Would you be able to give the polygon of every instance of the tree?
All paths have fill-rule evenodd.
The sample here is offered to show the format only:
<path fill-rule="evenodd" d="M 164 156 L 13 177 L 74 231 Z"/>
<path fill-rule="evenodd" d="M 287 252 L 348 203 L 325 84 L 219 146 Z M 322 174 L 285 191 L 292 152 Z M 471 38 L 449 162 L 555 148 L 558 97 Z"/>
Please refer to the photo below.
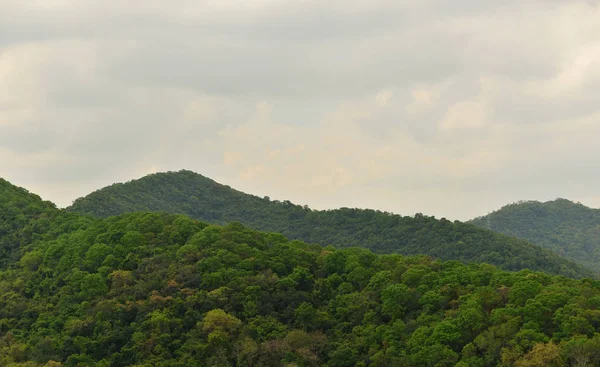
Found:
<path fill-rule="evenodd" d="M 108 287 L 103 277 L 99 274 L 88 274 L 84 276 L 81 282 L 81 290 L 80 294 L 82 298 L 87 300 L 102 296 L 108 292 Z"/>
<path fill-rule="evenodd" d="M 318 325 L 316 324 L 317 320 L 317 312 L 312 305 L 306 302 L 301 303 L 294 311 L 294 315 L 297 325 L 305 330 L 312 330 L 316 329 Z"/>
<path fill-rule="evenodd" d="M 25 269 L 32 271 L 36 271 L 43 261 L 43 253 L 40 251 L 32 251 L 24 254 L 20 261 L 20 265 Z"/>
<path fill-rule="evenodd" d="M 205 316 L 202 322 L 202 330 L 206 333 L 211 334 L 216 332 L 221 335 L 225 335 L 228 339 L 239 329 L 242 323 L 239 319 L 227 313 L 221 309 L 215 309 L 208 312 Z"/>
<path fill-rule="evenodd" d="M 382 292 L 382 313 L 394 319 L 401 317 L 404 313 L 406 309 L 406 304 L 410 296 L 409 290 L 407 286 L 403 284 L 396 284 L 386 287 Z"/>
<path fill-rule="evenodd" d="M 514 367 L 561 367 L 565 365 L 561 357 L 559 347 L 553 343 L 547 343 L 543 344 L 536 344 L 531 351 L 527 353 L 524 357 L 516 362 Z"/>

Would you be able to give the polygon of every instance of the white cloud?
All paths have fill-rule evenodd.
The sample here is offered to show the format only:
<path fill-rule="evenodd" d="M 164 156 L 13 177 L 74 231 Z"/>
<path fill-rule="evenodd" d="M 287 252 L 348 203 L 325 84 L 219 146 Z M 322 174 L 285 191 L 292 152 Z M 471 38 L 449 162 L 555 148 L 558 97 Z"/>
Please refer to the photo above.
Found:
<path fill-rule="evenodd" d="M 381 91 L 380 93 L 375 96 L 375 100 L 378 105 L 383 106 L 387 106 L 390 102 L 393 97 L 393 91 L 388 89 Z"/>
<path fill-rule="evenodd" d="M 473 100 L 461 101 L 451 106 L 448 110 L 445 116 L 439 125 L 440 129 L 444 131 L 458 129 L 464 129 L 481 128 L 485 126 L 486 122 L 486 116 L 485 101 L 479 99 Z"/>

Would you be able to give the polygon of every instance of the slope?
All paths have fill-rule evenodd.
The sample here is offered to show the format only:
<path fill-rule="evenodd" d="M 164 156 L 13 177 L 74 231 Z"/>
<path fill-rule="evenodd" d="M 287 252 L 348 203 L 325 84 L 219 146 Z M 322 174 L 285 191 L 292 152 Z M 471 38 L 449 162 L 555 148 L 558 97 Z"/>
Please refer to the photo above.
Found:
<path fill-rule="evenodd" d="M 441 366 L 555 366 L 599 364 L 600 288 L 598 281 L 569 279 L 525 270 L 518 273 L 505 272 L 486 264 L 464 265 L 456 261 L 443 262 L 425 257 L 406 257 L 399 255 L 376 255 L 365 249 L 332 250 L 287 239 L 281 235 L 256 232 L 234 223 L 222 228 L 192 220 L 182 215 L 158 213 L 135 213 L 87 222 L 82 228 L 76 215 L 67 219 L 75 223 L 55 239 L 37 242 L 14 267 L 0 273 L 0 365 L 17 367 L 84 366 L 96 367 L 271 366 Z"/>
<path fill-rule="evenodd" d="M 224 224 L 237 221 L 254 229 L 281 233 L 293 239 L 339 247 L 362 246 L 378 253 L 424 254 L 446 260 L 458 260 L 464 262 L 487 262 L 508 270 L 518 270 L 526 268 L 571 276 L 591 275 L 591 273 L 555 254 L 525 241 L 495 233 L 456 221 L 440 220 L 418 214 L 413 217 L 403 216 L 371 210 L 345 208 L 336 210 L 319 211 L 293 204 L 288 201 L 281 202 L 245 194 L 190 171 L 181 171 L 155 174 L 123 184 L 114 184 L 75 201 L 68 211 L 102 217 L 137 211 L 158 211 L 185 214 L 193 218 L 216 224 Z"/>
<path fill-rule="evenodd" d="M 469 222 L 480 227 L 493 230 L 504 234 L 521 238 L 542 246 L 589 268 L 600 272 L 600 210 L 587 207 L 579 203 L 575 203 L 565 199 L 558 199 L 553 201 L 545 202 L 531 201 L 521 202 L 505 206 L 499 210 L 484 216 L 474 219 Z"/>
<path fill-rule="evenodd" d="M 16 255 L 18 259 L 18 251 L 23 244 L 30 242 L 36 229 L 32 224 L 34 222 L 50 216 L 59 210 L 51 203 L 43 200 L 38 196 L 30 193 L 26 190 L 13 185 L 7 181 L 0 178 L 0 267 L 9 261 L 14 261 Z"/>

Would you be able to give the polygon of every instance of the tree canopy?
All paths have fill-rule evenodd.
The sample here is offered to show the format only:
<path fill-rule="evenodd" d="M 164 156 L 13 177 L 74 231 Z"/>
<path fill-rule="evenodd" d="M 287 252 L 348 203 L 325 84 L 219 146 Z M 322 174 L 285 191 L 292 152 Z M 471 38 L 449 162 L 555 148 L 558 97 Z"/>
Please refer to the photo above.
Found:
<path fill-rule="evenodd" d="M 0 178 L 0 268 L 19 259 L 23 249 L 33 241 L 39 239 L 42 233 L 48 233 L 63 230 L 58 224 L 55 217 L 66 214 L 57 209 L 53 203 L 47 201 L 43 201 L 40 197 L 22 188 L 13 185 L 7 181 Z"/>
<path fill-rule="evenodd" d="M 427 256 L 378 255 L 361 248 L 335 249 L 288 239 L 280 234 L 257 232 L 234 222 L 223 227 L 200 222 L 181 215 L 158 213 L 134 213 L 102 219 L 83 219 L 77 216 L 55 217 L 66 230 L 57 236 L 45 234 L 31 245 L 16 263 L 0 272 L 0 365 L 13 367 L 60 366 L 165 366 L 331 366 L 567 366 L 600 364 L 600 333 L 600 281 L 589 279 L 578 280 L 527 270 L 509 273 L 487 264 L 465 264 L 455 261 L 439 261 Z"/>
<path fill-rule="evenodd" d="M 341 249 L 302 242 L 273 232 L 259 232 L 235 222 L 222 226 L 205 223 L 180 214 L 137 212 L 102 219 L 67 212 L 23 190 L 2 181 L 2 244 L 9 244 L 0 271 L 0 366 L 16 367 L 225 366 L 324 366 L 328 367 L 369 366 L 579 366 L 600 364 L 600 281 L 589 278 L 576 279 L 529 270 L 509 272 L 488 264 L 438 260 L 426 255 L 377 254 L 358 246 Z"/>

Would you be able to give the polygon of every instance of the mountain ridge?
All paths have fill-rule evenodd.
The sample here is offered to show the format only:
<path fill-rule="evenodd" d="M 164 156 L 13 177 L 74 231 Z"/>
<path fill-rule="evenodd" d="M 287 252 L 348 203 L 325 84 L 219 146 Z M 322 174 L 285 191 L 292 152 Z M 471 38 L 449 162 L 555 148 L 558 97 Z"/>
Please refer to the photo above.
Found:
<path fill-rule="evenodd" d="M 595 365 L 599 363 L 600 333 L 600 280 L 574 279 L 526 269 L 510 273 L 491 265 L 445 261 L 421 255 L 377 254 L 359 247 L 339 249 L 289 239 L 278 233 L 259 232 L 234 222 L 221 226 L 195 220 L 185 215 L 160 212 L 138 212 L 100 218 L 60 210 L 31 193 L 0 181 L 0 210 L 3 227 L 8 222 L 20 241 L 18 249 L 0 270 L 0 365 L 10 367 L 89 367 L 276 366 L 314 367 L 387 366 L 491 367 L 501 365 L 522 367 L 576 365 L 581 361 Z M 420 236 L 445 233 L 436 228 L 454 225 L 461 231 L 477 227 L 417 215 L 414 219 Z M 469 236 L 456 232 L 460 246 L 469 246 Z M 384 218 L 400 221 L 403 217 L 388 215 Z M 504 236 L 479 229 L 480 234 Z M 349 210 L 346 219 L 361 213 Z"/>
<path fill-rule="evenodd" d="M 377 253 L 390 253 L 395 252 L 407 255 L 425 254 L 444 260 L 457 260 L 465 262 L 487 262 L 508 270 L 528 268 L 547 271 L 556 274 L 574 274 L 580 272 L 574 266 L 557 255 L 524 241 L 509 237 L 456 221 L 440 220 L 420 214 L 410 217 L 367 209 L 355 209 L 347 208 L 319 211 L 285 201 L 275 201 L 244 193 L 188 170 L 152 174 L 129 182 L 116 184 L 97 190 L 85 197 L 77 199 L 66 211 L 103 217 L 138 211 L 162 211 L 174 214 L 184 214 L 196 219 L 216 224 L 238 222 L 257 230 L 282 233 L 292 239 L 344 248 L 355 246 L 365 247 Z"/>
<path fill-rule="evenodd" d="M 486 215 L 471 219 L 469 223 L 504 234 L 524 239 L 553 251 L 596 271 L 600 271 L 600 210 L 588 207 L 578 202 L 574 202 L 563 198 L 544 202 L 536 201 L 520 201 L 506 205 L 501 208 Z"/>

